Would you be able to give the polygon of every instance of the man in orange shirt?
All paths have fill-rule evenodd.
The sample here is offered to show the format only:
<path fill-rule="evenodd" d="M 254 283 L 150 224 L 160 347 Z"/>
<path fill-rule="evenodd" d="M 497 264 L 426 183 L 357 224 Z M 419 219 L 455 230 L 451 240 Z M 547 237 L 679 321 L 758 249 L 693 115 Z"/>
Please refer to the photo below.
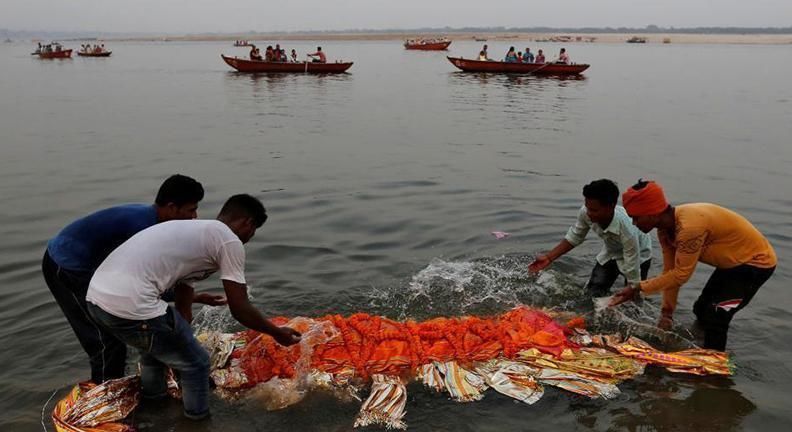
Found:
<path fill-rule="evenodd" d="M 670 328 L 679 289 L 692 275 L 699 261 L 716 267 L 692 309 L 705 333 L 704 348 L 725 350 L 729 325 L 734 315 L 748 304 L 758 290 L 774 272 L 777 262 L 776 254 L 769 242 L 747 219 L 732 211 L 713 204 L 703 203 L 685 204 L 674 207 L 668 204 L 661 186 L 654 182 L 641 180 L 622 195 L 623 205 L 637 227 L 646 234 L 657 227 L 658 236 L 663 252 L 664 269 L 661 275 L 627 287 L 612 298 L 610 305 L 616 305 L 636 298 L 640 292 L 647 294 L 663 292 L 662 316 L 659 327 Z"/>
<path fill-rule="evenodd" d="M 317 52 L 313 53 L 307 55 L 313 58 L 313 62 L 320 63 L 326 63 L 326 56 L 321 47 L 317 47 Z"/>

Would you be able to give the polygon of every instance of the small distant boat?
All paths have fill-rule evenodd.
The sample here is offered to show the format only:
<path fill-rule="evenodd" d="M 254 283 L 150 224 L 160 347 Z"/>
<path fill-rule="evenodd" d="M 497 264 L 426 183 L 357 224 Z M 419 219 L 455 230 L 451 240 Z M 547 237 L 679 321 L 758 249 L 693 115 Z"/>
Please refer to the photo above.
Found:
<path fill-rule="evenodd" d="M 112 51 L 92 52 L 87 52 L 79 51 L 78 50 L 77 55 L 83 57 L 110 57 L 112 53 Z"/>
<path fill-rule="evenodd" d="M 629 43 L 645 43 L 647 42 L 647 38 L 643 37 L 634 36 L 632 37 L 625 42 Z"/>
<path fill-rule="evenodd" d="M 542 64 L 530 63 L 510 63 L 490 60 L 486 61 L 451 57 L 446 58 L 457 68 L 465 72 L 513 73 L 523 73 L 541 75 L 579 75 L 591 66 L 588 64 L 568 64 L 546 63 Z"/>
<path fill-rule="evenodd" d="M 276 62 L 258 61 L 226 56 L 221 54 L 221 58 L 230 66 L 240 72 L 249 73 L 315 73 L 319 74 L 326 73 L 342 73 L 348 70 L 353 64 L 353 62 L 321 63 L 315 62 Z"/>
<path fill-rule="evenodd" d="M 234 42 L 233 46 L 238 47 L 244 47 L 251 46 L 250 42 L 246 40 L 238 40 Z"/>
<path fill-rule="evenodd" d="M 474 40 L 478 42 L 486 42 L 487 40 L 487 38 L 478 37 L 474 37 Z"/>
<path fill-rule="evenodd" d="M 37 55 L 41 59 L 58 59 L 71 58 L 72 49 L 63 49 L 62 45 L 56 42 L 50 44 L 42 46 L 34 52 L 33 51 L 32 55 Z"/>
<path fill-rule="evenodd" d="M 438 41 L 431 41 L 420 40 L 416 41 L 406 41 L 404 44 L 405 49 L 410 50 L 420 50 L 439 51 L 446 50 L 452 41 L 448 40 Z"/>
<path fill-rule="evenodd" d="M 11 38 L 6 38 L 4 41 L 4 43 L 13 43 L 13 40 L 9 39 Z"/>

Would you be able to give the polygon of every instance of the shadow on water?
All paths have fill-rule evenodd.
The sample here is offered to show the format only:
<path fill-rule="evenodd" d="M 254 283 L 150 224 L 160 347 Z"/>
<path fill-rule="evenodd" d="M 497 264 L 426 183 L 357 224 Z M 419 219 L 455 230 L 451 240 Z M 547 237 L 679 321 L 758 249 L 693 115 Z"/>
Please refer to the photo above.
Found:
<path fill-rule="evenodd" d="M 556 75 L 540 76 L 533 74 L 504 74 L 488 73 L 484 72 L 478 73 L 456 71 L 449 73 L 449 83 L 454 84 L 468 84 L 475 83 L 479 84 L 498 83 L 506 85 L 510 84 L 539 86 L 540 87 L 556 85 L 554 86 L 564 87 L 578 83 L 582 83 L 586 82 L 588 78 L 584 75 Z"/>
<path fill-rule="evenodd" d="M 734 384 L 729 378 L 681 378 L 676 375 L 669 375 L 657 370 L 647 371 L 647 378 L 634 382 L 635 392 L 628 406 L 616 406 L 609 410 L 578 417 L 578 422 L 589 427 L 594 427 L 600 415 L 609 429 L 670 431 L 677 430 L 715 431 L 741 430 L 743 419 L 755 411 L 758 407 L 740 392 L 733 388 Z"/>

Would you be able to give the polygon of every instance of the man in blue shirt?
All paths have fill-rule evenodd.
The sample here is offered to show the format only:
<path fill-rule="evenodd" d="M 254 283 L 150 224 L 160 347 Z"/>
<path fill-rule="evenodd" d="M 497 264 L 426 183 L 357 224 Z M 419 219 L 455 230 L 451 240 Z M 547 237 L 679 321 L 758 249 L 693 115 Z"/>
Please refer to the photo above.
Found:
<path fill-rule="evenodd" d="M 646 279 L 651 263 L 651 237 L 636 228 L 622 206 L 617 206 L 619 191 L 615 183 L 607 179 L 592 181 L 582 189 L 586 204 L 579 210 L 577 222 L 568 231 L 565 237 L 557 246 L 547 253 L 539 255 L 529 266 L 530 272 L 537 272 L 547 267 L 554 261 L 582 243 L 591 229 L 603 240 L 603 248 L 596 257 L 597 261 L 587 284 L 588 291 L 594 296 L 603 296 L 607 294 L 618 277 L 622 275 L 628 284 L 636 284 Z"/>
<path fill-rule="evenodd" d="M 204 195 L 203 185 L 189 177 L 177 174 L 170 177 L 161 185 L 154 204 L 127 204 L 101 210 L 77 220 L 68 225 L 55 237 L 50 240 L 43 258 L 42 267 L 45 281 L 89 357 L 92 381 L 98 384 L 107 380 L 124 376 L 126 359 L 126 345 L 97 326 L 88 315 L 85 297 L 92 274 L 111 252 L 135 234 L 160 222 L 179 219 L 193 219 L 197 217 L 197 208 Z M 203 294 L 196 296 L 195 302 L 211 304 L 223 303 L 223 298 Z"/>

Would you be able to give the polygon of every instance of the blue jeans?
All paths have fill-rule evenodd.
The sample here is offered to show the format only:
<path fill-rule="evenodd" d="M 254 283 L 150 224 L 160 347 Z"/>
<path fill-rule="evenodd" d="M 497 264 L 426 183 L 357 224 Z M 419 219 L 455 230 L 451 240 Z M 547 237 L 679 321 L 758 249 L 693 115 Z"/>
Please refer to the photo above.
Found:
<path fill-rule="evenodd" d="M 141 356 L 143 397 L 156 398 L 165 396 L 167 391 L 166 377 L 167 367 L 172 369 L 180 375 L 185 416 L 192 419 L 201 419 L 209 414 L 208 398 L 209 390 L 209 356 L 194 337 L 190 325 L 170 305 L 164 315 L 148 320 L 131 320 L 120 318 L 106 312 L 97 306 L 89 302 L 87 306 L 91 317 L 101 326 L 111 334 L 128 345 L 138 349 Z"/>

